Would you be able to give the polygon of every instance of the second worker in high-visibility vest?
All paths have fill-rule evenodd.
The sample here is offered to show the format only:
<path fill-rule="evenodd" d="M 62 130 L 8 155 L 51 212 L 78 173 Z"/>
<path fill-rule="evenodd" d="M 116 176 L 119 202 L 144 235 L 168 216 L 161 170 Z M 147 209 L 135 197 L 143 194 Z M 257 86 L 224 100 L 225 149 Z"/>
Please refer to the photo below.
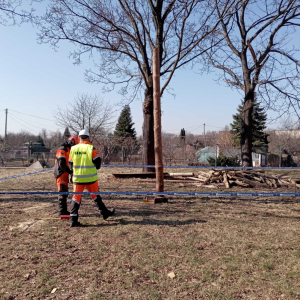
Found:
<path fill-rule="evenodd" d="M 89 137 L 89 132 L 84 129 L 79 132 L 80 143 L 77 145 L 72 147 L 69 158 L 69 164 L 71 169 L 73 169 L 73 192 L 83 192 L 85 187 L 89 192 L 97 192 L 99 191 L 97 170 L 101 168 L 101 159 L 99 154 L 95 148 L 90 142 Z M 71 204 L 70 221 L 70 227 L 78 227 L 82 225 L 78 220 L 78 212 L 81 202 L 82 195 L 74 194 L 72 200 Z M 91 195 L 91 196 L 98 208 L 104 219 L 106 219 L 115 213 L 115 209 L 110 210 L 106 208 L 105 204 L 104 204 L 100 195 Z"/>

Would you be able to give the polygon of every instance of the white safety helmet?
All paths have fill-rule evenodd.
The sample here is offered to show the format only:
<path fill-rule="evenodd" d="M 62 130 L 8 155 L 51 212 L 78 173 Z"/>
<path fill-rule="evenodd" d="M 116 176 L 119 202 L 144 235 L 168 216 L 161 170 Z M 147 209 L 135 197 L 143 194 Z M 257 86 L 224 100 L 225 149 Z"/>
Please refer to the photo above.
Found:
<path fill-rule="evenodd" d="M 89 132 L 85 129 L 81 130 L 79 133 L 79 137 L 82 136 L 89 136 Z"/>

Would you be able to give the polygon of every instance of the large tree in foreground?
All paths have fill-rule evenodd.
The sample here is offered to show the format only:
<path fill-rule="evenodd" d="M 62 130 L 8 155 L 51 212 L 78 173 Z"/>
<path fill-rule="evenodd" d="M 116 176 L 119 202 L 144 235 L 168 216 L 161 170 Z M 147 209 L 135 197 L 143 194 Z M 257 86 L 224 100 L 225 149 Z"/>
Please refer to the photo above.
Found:
<path fill-rule="evenodd" d="M 221 19 L 219 34 L 224 37 L 224 43 L 221 43 L 211 51 L 206 52 L 208 63 L 222 71 L 220 79 L 225 80 L 229 86 L 236 88 L 244 94 L 241 130 L 241 146 L 243 166 L 252 166 L 252 128 L 253 124 L 252 117 L 255 94 L 261 99 L 267 109 L 272 109 L 277 111 L 281 114 L 292 109 L 298 114 L 299 104 L 299 53 L 293 45 L 292 35 L 297 30 L 300 23 L 300 5 L 299 0 L 231 0 L 235 8 L 228 13 L 233 18 Z M 221 18 L 222 6 L 215 0 L 215 6 Z"/>
<path fill-rule="evenodd" d="M 144 89 L 143 118 L 143 149 L 144 165 L 154 165 L 153 98 L 152 51 L 154 47 L 159 47 L 160 54 L 161 96 L 167 88 L 176 70 L 191 63 L 202 54 L 204 50 L 211 47 L 216 41 L 212 38 L 218 23 L 218 17 L 211 0 L 91 0 L 52 0 L 44 17 L 39 37 L 41 43 L 49 43 L 56 48 L 61 41 L 68 41 L 73 43 L 75 49 L 73 55 L 75 62 L 80 63 L 83 54 L 93 55 L 95 63 L 95 70 L 90 70 L 86 73 L 88 82 L 103 83 L 107 91 L 114 89 L 116 85 L 120 85 L 120 93 L 129 101 L 135 98 L 140 90 Z M 221 18 L 229 8 L 230 0 L 214 0 L 218 3 L 222 3 L 222 10 L 218 12 Z M 196 47 L 201 44 L 202 49 Z"/>

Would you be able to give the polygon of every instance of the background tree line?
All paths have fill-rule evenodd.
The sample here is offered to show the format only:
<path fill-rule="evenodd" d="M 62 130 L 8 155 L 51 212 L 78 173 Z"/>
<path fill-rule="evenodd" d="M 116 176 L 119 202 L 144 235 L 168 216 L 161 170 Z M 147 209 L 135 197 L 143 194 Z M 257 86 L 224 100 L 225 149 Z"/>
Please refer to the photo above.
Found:
<path fill-rule="evenodd" d="M 48 43 L 54 48 L 58 47 L 59 43 L 67 41 L 74 45 L 73 57 L 76 63 L 81 63 L 81 56 L 88 54 L 94 57 L 95 69 L 86 72 L 86 79 L 90 82 L 103 83 L 104 90 L 109 91 L 119 85 L 124 101 L 132 101 L 142 89 L 145 95 L 143 109 L 144 122 L 143 127 L 143 152 L 144 164 L 154 164 L 153 106 L 152 51 L 155 46 L 160 49 L 160 70 L 162 82 L 161 96 L 166 91 L 176 71 L 187 66 L 196 67 L 202 71 L 214 68 L 220 71 L 219 80 L 241 91 L 243 95 L 242 108 L 240 118 L 240 143 L 243 166 L 252 166 L 253 128 L 253 112 L 256 94 L 264 108 L 278 111 L 279 115 L 293 111 L 298 117 L 299 97 L 299 53 L 289 37 L 298 30 L 300 11 L 299 1 L 295 0 L 214 0 L 192 1 L 182 0 L 132 0 L 102 1 L 88 0 L 84 2 L 73 0 L 49 0 L 46 13 L 36 17 L 32 10 L 27 11 L 15 9 L 15 0 L 7 0 L 0 4 L 0 11 L 3 24 L 8 20 L 33 21 L 39 27 L 39 42 Z M 92 127 L 92 120 L 88 120 L 88 126 Z M 76 120 L 80 120 L 80 115 L 75 115 Z"/>

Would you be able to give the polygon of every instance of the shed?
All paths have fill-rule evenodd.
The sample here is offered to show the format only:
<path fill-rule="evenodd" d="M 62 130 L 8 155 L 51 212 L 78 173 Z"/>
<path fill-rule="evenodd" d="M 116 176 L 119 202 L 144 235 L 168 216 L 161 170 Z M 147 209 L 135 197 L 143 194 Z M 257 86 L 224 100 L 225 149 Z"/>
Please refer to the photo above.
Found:
<path fill-rule="evenodd" d="M 217 147 L 206 147 L 198 151 L 197 152 L 196 154 L 199 162 L 202 163 L 208 163 L 207 159 L 209 158 L 207 157 L 212 157 L 214 158 L 219 156 L 219 147 L 215 146 Z"/>

